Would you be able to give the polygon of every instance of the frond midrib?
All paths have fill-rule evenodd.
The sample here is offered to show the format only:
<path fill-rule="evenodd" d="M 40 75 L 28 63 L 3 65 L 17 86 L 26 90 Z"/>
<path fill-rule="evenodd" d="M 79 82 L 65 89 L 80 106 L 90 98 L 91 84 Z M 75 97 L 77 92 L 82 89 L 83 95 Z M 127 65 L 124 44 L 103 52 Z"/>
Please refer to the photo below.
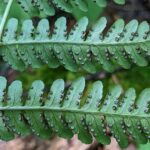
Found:
<path fill-rule="evenodd" d="M 42 111 L 46 111 L 59 112 L 70 113 L 77 114 L 75 113 L 81 114 L 97 116 L 97 115 L 100 116 L 112 117 L 113 115 L 113 117 L 128 118 L 138 118 L 136 119 L 149 118 L 150 120 L 150 115 L 138 115 L 134 114 L 134 111 L 133 114 L 127 114 L 125 113 L 121 114 L 113 112 L 109 113 L 108 112 L 94 111 L 88 111 L 80 109 L 67 109 L 55 107 L 54 109 L 54 107 L 42 106 L 12 106 L 14 107 L 10 106 L 3 106 L 5 107 L 0 107 L 0 111 L 40 111 L 38 112 Z"/>
<path fill-rule="evenodd" d="M 64 41 L 60 41 L 48 40 L 39 41 L 34 40 L 30 41 L 21 42 L 23 41 L 4 42 L 0 42 L 0 46 L 18 45 L 25 45 L 40 44 L 61 44 L 59 45 L 63 44 L 74 45 L 78 45 L 83 46 L 81 45 L 92 46 L 115 46 L 130 45 L 135 45 L 139 44 L 148 43 L 150 42 L 150 40 L 137 41 L 125 42 L 111 42 L 105 43 L 107 42 L 103 43 L 101 41 L 101 44 L 98 40 L 98 42 L 90 42 L 86 41 L 78 42 L 66 41 L 68 40 Z"/>

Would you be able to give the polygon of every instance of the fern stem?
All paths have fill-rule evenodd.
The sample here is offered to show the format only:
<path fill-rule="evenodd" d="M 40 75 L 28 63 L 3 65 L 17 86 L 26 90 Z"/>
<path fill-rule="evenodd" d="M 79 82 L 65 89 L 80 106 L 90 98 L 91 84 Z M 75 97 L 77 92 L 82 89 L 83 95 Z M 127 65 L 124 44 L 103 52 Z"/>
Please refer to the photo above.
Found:
<path fill-rule="evenodd" d="M 1 38 L 3 30 L 4 27 L 9 13 L 11 6 L 13 2 L 13 0 L 9 0 L 9 1 L 6 8 L 1 22 L 0 27 L 0 40 L 1 42 Z"/>
<path fill-rule="evenodd" d="M 55 112 L 70 113 L 86 114 L 94 115 L 95 117 L 96 115 L 99 116 L 107 116 L 108 118 L 108 116 L 112 117 L 110 116 L 116 117 L 114 116 L 123 118 L 127 117 L 128 118 L 149 118 L 150 116 L 148 115 L 139 115 L 135 114 L 131 115 L 132 114 L 127 114 L 123 113 L 125 114 L 109 113 L 105 112 L 105 113 L 98 111 L 91 111 L 75 109 L 69 109 L 59 108 L 55 108 L 43 106 L 44 107 L 40 106 L 33 106 L 35 107 L 31 106 L 33 107 L 27 106 L 17 106 L 9 107 L 11 106 L 8 106 L 4 107 L 0 107 L 0 111 L 46 111 Z"/>
<path fill-rule="evenodd" d="M 83 45 L 88 46 L 105 46 L 103 47 L 110 46 L 124 46 L 125 44 L 128 45 L 137 45 L 137 44 L 136 40 L 134 43 L 134 41 L 130 42 L 119 42 L 121 43 L 117 42 L 118 43 L 114 42 L 110 43 L 109 42 L 105 43 L 95 42 L 85 42 L 87 41 L 82 42 L 78 42 L 66 41 L 68 40 L 64 41 L 57 41 L 49 40 L 37 41 L 34 40 L 30 41 L 18 41 L 14 42 L 16 41 L 8 42 L 0 42 L 0 45 L 6 46 L 9 45 L 28 45 L 33 44 L 31 45 L 37 44 L 41 44 L 42 46 L 43 42 L 45 44 L 60 44 L 65 45 L 63 44 L 70 45 L 78 45 L 85 46 Z M 149 40 L 145 40 L 141 41 L 143 40 L 140 41 L 139 39 L 138 43 L 141 44 L 148 43 L 150 42 Z"/>

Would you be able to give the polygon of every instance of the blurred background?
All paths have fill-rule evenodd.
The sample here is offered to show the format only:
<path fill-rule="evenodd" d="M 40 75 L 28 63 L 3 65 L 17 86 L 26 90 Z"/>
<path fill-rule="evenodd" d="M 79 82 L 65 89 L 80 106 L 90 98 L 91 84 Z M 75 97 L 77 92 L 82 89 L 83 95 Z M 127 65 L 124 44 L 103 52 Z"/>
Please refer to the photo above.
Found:
<path fill-rule="evenodd" d="M 113 73 L 109 73 L 105 71 L 101 68 L 96 74 L 86 74 L 88 73 L 83 71 L 76 73 L 70 72 L 61 67 L 54 70 L 50 69 L 46 66 L 44 66 L 40 69 L 33 69 L 29 68 L 23 72 L 19 72 L 12 69 L 0 58 L 0 75 L 6 77 L 10 84 L 14 80 L 18 79 L 22 81 L 24 86 L 25 90 L 29 89 L 33 81 L 38 79 L 43 80 L 45 84 L 49 87 L 54 80 L 59 78 L 63 78 L 68 84 L 73 80 L 80 76 L 85 76 L 88 85 L 90 86 L 91 83 L 96 80 L 101 80 L 106 88 L 110 86 L 118 83 L 122 85 L 125 90 L 130 87 L 134 87 L 137 91 L 137 93 L 143 89 L 150 86 L 150 67 L 143 67 L 141 68 L 133 66 L 130 70 L 125 70 L 121 68 L 117 68 Z M 86 13 L 81 12 L 78 10 L 73 10 L 73 15 L 66 13 L 62 11 L 57 11 L 56 15 L 48 18 L 54 21 L 57 18 L 61 16 L 65 16 L 68 18 L 70 27 L 77 20 L 83 16 L 87 16 L 90 21 L 91 26 L 96 20 L 102 16 L 106 16 L 108 20 L 109 26 L 118 18 L 123 18 L 127 22 L 133 19 L 137 19 L 140 21 L 147 20 L 149 23 L 150 19 L 150 0 L 127 0 L 125 5 L 117 5 L 113 3 L 113 2 L 109 0 L 107 8 L 96 8 L 95 6 L 91 6 L 90 10 Z M 52 137 L 54 138 L 46 141 L 43 141 L 32 135 L 24 138 L 15 137 L 17 138 L 9 142 L 0 141 L 0 150 L 10 150 L 8 149 L 15 150 L 121 150 L 113 137 L 111 144 L 107 146 L 103 146 L 95 141 L 93 144 L 89 145 L 82 144 L 80 141 L 78 141 L 76 136 L 72 139 L 68 141 L 57 137 Z M 136 145 L 132 142 L 126 150 L 150 150 L 150 146 L 149 144 L 141 146 Z M 26 19 L 28 16 L 22 12 Z M 37 20 L 37 16 L 32 19 Z M 18 15 L 14 17 L 19 17 Z M 18 7 L 18 11 L 20 11 Z"/>

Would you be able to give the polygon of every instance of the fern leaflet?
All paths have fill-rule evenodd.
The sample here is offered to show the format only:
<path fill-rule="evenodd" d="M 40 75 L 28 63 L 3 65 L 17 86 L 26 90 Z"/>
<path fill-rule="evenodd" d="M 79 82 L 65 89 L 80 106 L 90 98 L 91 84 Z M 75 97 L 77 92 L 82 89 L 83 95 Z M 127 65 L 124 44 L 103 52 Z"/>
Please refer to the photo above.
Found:
<path fill-rule="evenodd" d="M 20 5 L 23 10 L 31 16 L 35 16 L 37 15 L 43 17 L 56 15 L 55 14 L 56 9 L 62 10 L 66 12 L 72 13 L 72 9 L 75 8 L 80 8 L 78 9 L 84 12 L 88 12 L 88 6 L 89 8 L 87 0 L 43 0 L 14 0 L 14 2 L 16 2 Z M 89 0 L 91 1 L 96 5 L 94 6 L 105 7 L 107 6 L 107 0 Z M 125 0 L 112 0 L 117 4 L 125 4 Z M 2 4 L 5 3 L 7 4 L 8 0 L 0 0 L 3 2 L 1 2 Z"/>
<path fill-rule="evenodd" d="M 118 65 L 128 70 L 132 65 L 143 66 L 147 66 L 149 62 L 150 50 L 149 52 L 150 38 L 150 29 L 149 24 L 145 21 L 140 23 L 136 20 L 131 20 L 126 26 L 122 19 L 119 19 L 109 28 L 106 34 L 105 31 L 107 22 L 106 18 L 102 17 L 92 28 L 90 31 L 87 28 L 88 24 L 88 20 L 85 16 L 73 26 L 71 31 L 68 31 L 67 26 L 66 27 L 67 22 L 65 18 L 61 17 L 55 21 L 53 30 L 50 29 L 49 23 L 47 19 L 43 19 L 38 23 L 37 27 L 34 26 L 32 20 L 25 20 L 21 28 L 18 29 L 18 20 L 14 18 L 10 19 L 7 23 L 2 35 L 0 45 L 0 53 L 7 62 L 15 69 L 19 70 L 23 70 L 30 66 L 34 68 L 40 68 L 43 64 L 47 64 L 51 68 L 56 68 L 62 65 L 67 69 L 73 71 L 78 71 L 80 68 L 89 72 L 95 73 L 101 67 L 110 72 L 114 70 Z"/>
<path fill-rule="evenodd" d="M 103 144 L 110 144 L 110 133 L 115 137 L 121 147 L 127 147 L 129 136 L 134 141 L 138 143 L 145 143 L 149 140 L 150 134 L 149 124 L 150 118 L 149 112 L 150 92 L 149 88 L 142 91 L 140 95 L 136 99 L 136 94 L 133 88 L 128 89 L 124 94 L 122 89 L 118 84 L 109 90 L 108 94 L 104 95 L 103 92 L 103 85 L 100 81 L 96 81 L 93 85 L 90 91 L 85 87 L 85 79 L 82 77 L 73 82 L 67 91 L 65 89 L 65 82 L 61 79 L 56 80 L 52 85 L 48 95 L 44 90 L 44 85 L 42 81 L 37 81 L 33 82 L 32 86 L 27 95 L 22 96 L 23 91 L 22 87 L 22 83 L 19 81 L 15 81 L 8 87 L 8 91 L 5 92 L 7 86 L 7 82 L 4 77 L 0 77 L 0 110 L 1 114 L 0 121 L 0 138 L 4 140 L 9 140 L 13 138 L 15 134 L 23 136 L 33 133 L 43 138 L 48 138 L 55 134 L 59 135 L 61 137 L 69 139 L 75 134 L 77 134 L 80 140 L 85 143 L 91 143 L 94 137 L 98 141 Z M 84 94 L 88 92 L 88 94 Z"/>

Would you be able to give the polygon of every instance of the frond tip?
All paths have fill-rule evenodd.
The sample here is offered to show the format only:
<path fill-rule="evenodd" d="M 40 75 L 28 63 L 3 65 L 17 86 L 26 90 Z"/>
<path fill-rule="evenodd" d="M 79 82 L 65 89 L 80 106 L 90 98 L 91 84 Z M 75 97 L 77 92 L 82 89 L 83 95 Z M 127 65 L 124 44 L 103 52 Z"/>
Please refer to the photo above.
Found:
<path fill-rule="evenodd" d="M 85 143 L 91 143 L 94 137 L 98 141 L 103 144 L 109 144 L 110 140 L 110 135 L 114 136 L 118 142 L 121 147 L 128 147 L 128 138 L 130 137 L 134 141 L 138 143 L 146 143 L 150 138 L 150 126 L 149 128 L 150 114 L 149 108 L 150 100 L 150 89 L 144 89 L 137 99 L 136 97 L 135 89 L 131 88 L 123 93 L 122 88 L 118 85 L 114 86 L 104 97 L 103 90 L 103 84 L 99 81 L 95 82 L 92 87 L 90 91 L 85 89 L 85 79 L 82 77 L 73 82 L 69 89 L 66 92 L 64 80 L 60 79 L 56 80 L 52 85 L 48 95 L 44 90 L 44 85 L 42 81 L 37 81 L 33 82 L 32 86 L 28 93 L 28 96 L 22 96 L 23 91 L 22 87 L 22 83 L 19 81 L 15 81 L 7 88 L 7 82 L 4 77 L 0 77 L 0 115 L 1 113 L 0 122 L 0 138 L 4 140 L 9 140 L 13 138 L 15 134 L 23 136 L 33 133 L 43 138 L 48 138 L 55 134 L 61 137 L 69 139 L 75 134 L 77 134 L 80 140 Z M 8 89 L 5 93 L 6 88 Z M 86 96 L 87 91 L 89 91 Z"/>
<path fill-rule="evenodd" d="M 147 66 L 149 62 L 150 58 L 149 59 L 150 53 L 149 49 L 150 41 L 150 28 L 149 24 L 145 20 L 139 24 L 137 20 L 133 20 L 126 24 L 123 19 L 118 19 L 106 32 L 106 28 L 107 20 L 103 17 L 93 26 L 91 30 L 87 30 L 88 23 L 88 19 L 85 17 L 83 18 L 75 24 L 70 32 L 68 31 L 66 18 L 62 17 L 57 19 L 52 30 L 47 19 L 42 19 L 35 28 L 33 24 L 32 20 L 25 20 L 21 28 L 18 29 L 18 20 L 14 18 L 10 19 L 7 23 L 5 28 L 3 32 L 0 44 L 0 53 L 3 57 L 5 61 L 9 63 L 13 68 L 19 70 L 23 70 L 30 66 L 34 68 L 40 68 L 43 64 L 47 64 L 51 68 L 56 68 L 62 65 L 67 69 L 71 71 L 77 71 L 81 69 L 94 73 L 102 67 L 106 70 L 110 72 L 114 71 L 116 67 L 120 66 L 126 69 L 128 69 L 134 64 L 138 66 Z"/>

